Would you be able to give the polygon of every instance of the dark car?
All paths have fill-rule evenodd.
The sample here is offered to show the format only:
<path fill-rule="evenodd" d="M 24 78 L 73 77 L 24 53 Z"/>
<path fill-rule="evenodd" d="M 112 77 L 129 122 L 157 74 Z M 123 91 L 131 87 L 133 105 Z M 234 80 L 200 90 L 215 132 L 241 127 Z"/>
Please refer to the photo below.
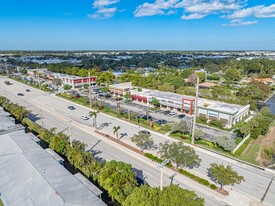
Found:
<path fill-rule="evenodd" d="M 150 135 L 152 134 L 148 131 L 146 130 L 142 130 L 137 133 L 142 134 Z"/>
<path fill-rule="evenodd" d="M 24 94 L 20 93 L 16 94 L 19 96 L 24 96 Z"/>
<path fill-rule="evenodd" d="M 166 111 L 162 112 L 166 115 L 170 114 L 171 111 L 167 110 Z"/>
<path fill-rule="evenodd" d="M 109 99 L 109 98 L 113 97 L 109 94 L 105 94 L 107 95 L 105 97 Z"/>
<path fill-rule="evenodd" d="M 184 117 L 187 115 L 182 114 L 181 114 L 177 117 L 180 119 L 186 118 Z"/>
<path fill-rule="evenodd" d="M 26 92 L 30 92 L 30 90 L 28 89 L 26 89 Z"/>
<path fill-rule="evenodd" d="M 73 106 L 68 106 L 68 109 L 73 110 L 77 109 Z"/>
<path fill-rule="evenodd" d="M 147 115 L 141 115 L 137 117 L 139 118 L 143 118 L 141 119 L 147 120 L 147 118 L 150 120 L 152 120 L 152 117 L 151 116 L 147 117 Z"/>
<path fill-rule="evenodd" d="M 163 125 L 167 123 L 167 121 L 163 119 L 159 119 L 161 120 L 157 120 L 156 123 L 160 125 Z"/>

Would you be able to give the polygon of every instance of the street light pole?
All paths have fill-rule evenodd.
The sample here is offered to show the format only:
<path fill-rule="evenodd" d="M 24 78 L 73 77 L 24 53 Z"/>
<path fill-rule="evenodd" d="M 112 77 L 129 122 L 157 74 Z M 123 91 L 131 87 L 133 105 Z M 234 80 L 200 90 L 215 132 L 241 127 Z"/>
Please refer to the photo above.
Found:
<path fill-rule="evenodd" d="M 199 82 L 199 77 L 197 77 L 196 92 L 195 103 L 194 107 L 195 106 L 193 119 L 193 123 L 192 134 L 191 144 L 194 144 L 195 138 L 196 121 L 197 111 L 198 98 Z"/>
<path fill-rule="evenodd" d="M 89 98 L 90 106 L 90 110 L 92 108 L 91 95 L 91 90 L 90 77 L 90 72 L 88 72 L 88 76 L 89 80 L 88 79 L 89 85 Z"/>
<path fill-rule="evenodd" d="M 160 190 L 164 189 L 163 188 L 163 172 L 162 168 L 169 162 L 171 161 L 168 159 L 167 159 L 161 163 L 157 165 L 157 168 L 161 169 L 160 170 Z"/>
<path fill-rule="evenodd" d="M 7 64 L 7 58 L 5 61 L 5 66 L 8 79 L 9 78 L 9 74 Z"/>
<path fill-rule="evenodd" d="M 42 113 L 42 108 L 40 111 L 40 117 L 42 122 L 41 125 L 43 131 L 44 129 L 44 125 Z"/>
<path fill-rule="evenodd" d="M 72 142 L 72 137 L 71 128 L 71 124 L 72 120 L 70 120 L 68 121 L 69 125 L 69 136 L 70 142 L 70 146 L 73 147 Z"/>

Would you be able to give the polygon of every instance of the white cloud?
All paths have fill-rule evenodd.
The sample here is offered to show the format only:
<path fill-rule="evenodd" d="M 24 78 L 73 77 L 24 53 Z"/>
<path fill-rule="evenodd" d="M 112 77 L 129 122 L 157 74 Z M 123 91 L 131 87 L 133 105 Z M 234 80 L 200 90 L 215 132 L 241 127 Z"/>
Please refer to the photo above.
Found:
<path fill-rule="evenodd" d="M 174 8 L 176 3 L 180 0 L 156 0 L 155 2 L 151 4 L 146 2 L 139 6 L 138 6 L 134 12 L 134 14 L 136 17 L 149 16 L 157 15 L 172 14 L 171 11 L 166 12 L 163 10 L 169 10 Z"/>
<path fill-rule="evenodd" d="M 233 19 L 238 18 L 244 18 L 254 16 L 252 17 L 261 18 L 270 18 L 275 17 L 275 4 L 273 4 L 269 6 L 261 5 L 256 6 L 239 10 L 234 12 L 230 15 L 229 15 L 225 17 Z"/>
<path fill-rule="evenodd" d="M 93 4 L 94 7 L 108 6 L 111 5 L 118 3 L 120 0 L 95 0 Z"/>
<path fill-rule="evenodd" d="M 222 24 L 222 26 L 245 26 L 252 25 L 257 23 L 257 21 L 245 21 L 242 19 L 234 19 L 228 24 Z"/>
<path fill-rule="evenodd" d="M 234 2 L 231 3 L 227 2 L 226 3 L 217 1 L 216 0 L 211 2 L 206 3 L 202 2 L 200 4 L 192 5 L 189 6 L 185 8 L 185 10 L 186 12 L 195 13 L 195 12 L 200 13 L 204 13 L 219 12 L 224 13 L 222 12 L 233 10 L 239 9 L 242 7 L 239 3 L 234 1 Z"/>
<path fill-rule="evenodd" d="M 205 17 L 206 15 L 205 14 L 193 13 L 189 15 L 184 15 L 180 18 L 186 20 L 200 19 Z"/>
<path fill-rule="evenodd" d="M 227 13 L 225 12 L 241 9 L 246 1 L 247 0 L 155 0 L 154 4 L 146 2 L 141 5 L 137 7 L 134 13 L 136 17 L 147 16 L 160 15 L 171 14 L 170 10 L 177 10 L 182 9 L 185 14 L 181 17 L 184 19 L 191 19 L 192 16 L 198 19 L 198 17 L 202 18 L 209 14 L 215 13 L 219 14 L 220 13 Z"/>
<path fill-rule="evenodd" d="M 96 11 L 94 13 L 86 15 L 90 18 L 100 19 L 104 19 L 113 17 L 116 11 L 117 11 L 117 7 L 115 7 L 115 3 L 116 4 L 121 1 L 119 0 L 95 0 L 93 4 L 93 7 Z"/>

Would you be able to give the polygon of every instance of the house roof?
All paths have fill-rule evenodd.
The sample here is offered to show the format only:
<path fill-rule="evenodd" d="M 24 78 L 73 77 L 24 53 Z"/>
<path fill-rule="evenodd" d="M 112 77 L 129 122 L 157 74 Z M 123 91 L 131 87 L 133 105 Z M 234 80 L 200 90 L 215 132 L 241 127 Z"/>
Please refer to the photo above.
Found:
<path fill-rule="evenodd" d="M 219 85 L 211 82 L 202 82 L 204 83 L 200 83 L 199 86 L 201 87 L 205 87 L 209 88 L 214 86 L 218 86 Z"/>

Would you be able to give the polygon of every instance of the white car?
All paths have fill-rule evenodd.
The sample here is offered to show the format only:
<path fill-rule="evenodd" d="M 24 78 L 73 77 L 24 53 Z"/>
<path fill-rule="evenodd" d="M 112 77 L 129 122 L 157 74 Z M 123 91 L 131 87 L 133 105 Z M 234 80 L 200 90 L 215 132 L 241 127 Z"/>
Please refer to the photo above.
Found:
<path fill-rule="evenodd" d="M 83 120 L 88 120 L 90 118 L 88 116 L 82 115 L 81 118 Z"/>
<path fill-rule="evenodd" d="M 176 115 L 177 113 L 178 112 L 172 111 L 171 111 L 169 115 Z"/>

